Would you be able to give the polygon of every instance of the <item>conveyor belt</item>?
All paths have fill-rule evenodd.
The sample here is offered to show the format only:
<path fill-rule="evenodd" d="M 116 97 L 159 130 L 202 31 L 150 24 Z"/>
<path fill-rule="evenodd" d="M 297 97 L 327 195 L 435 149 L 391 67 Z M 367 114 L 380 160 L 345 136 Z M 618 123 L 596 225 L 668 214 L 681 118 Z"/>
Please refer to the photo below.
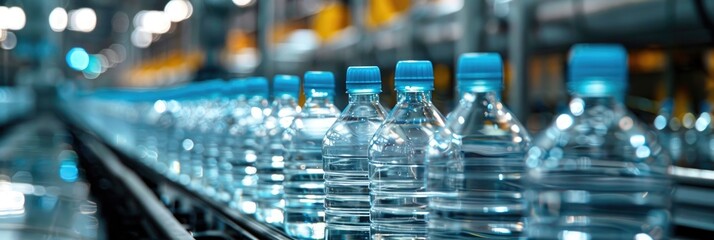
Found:
<path fill-rule="evenodd" d="M 135 199 L 138 206 L 148 218 L 152 220 L 152 227 L 161 235 L 163 239 L 193 239 L 182 224 L 181 225 L 171 213 L 135 173 L 121 163 L 116 155 L 109 149 L 94 139 L 89 135 L 75 132 L 75 136 L 78 138 L 80 147 L 87 156 L 94 159 L 97 164 L 101 164 L 112 177 L 121 185 L 126 189 L 126 193 L 130 194 Z"/>
<path fill-rule="evenodd" d="M 103 156 L 109 156 L 111 166 L 119 169 L 116 174 L 140 176 L 172 210 L 174 215 L 189 228 L 195 238 L 226 239 L 265 239 L 284 240 L 291 239 L 282 231 L 272 226 L 263 224 L 252 218 L 241 214 L 236 210 L 229 207 L 225 204 L 196 193 L 185 186 L 170 180 L 132 157 L 122 152 L 108 144 L 99 137 L 93 134 L 81 124 L 70 124 L 72 130 L 83 145 Z M 131 177 L 129 181 L 135 184 L 136 180 Z M 72 123 L 77 120 L 68 120 Z"/>
<path fill-rule="evenodd" d="M 106 238 L 105 220 L 101 212 L 97 210 L 97 204 L 90 192 L 90 186 L 84 175 L 74 148 L 71 144 L 71 138 L 59 122 L 47 117 L 40 117 L 33 119 L 4 126 L 0 138 L 0 239 L 91 239 Z"/>

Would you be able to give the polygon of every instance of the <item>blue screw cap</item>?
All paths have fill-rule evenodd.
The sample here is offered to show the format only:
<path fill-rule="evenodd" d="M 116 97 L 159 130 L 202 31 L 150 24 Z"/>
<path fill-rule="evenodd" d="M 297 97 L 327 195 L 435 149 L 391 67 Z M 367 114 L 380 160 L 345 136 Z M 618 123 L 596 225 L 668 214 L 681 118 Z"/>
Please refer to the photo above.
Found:
<path fill-rule="evenodd" d="M 458 61 L 456 78 L 457 78 L 458 89 L 461 91 L 477 92 L 498 91 L 503 90 L 503 65 L 501 56 L 497 53 L 465 53 L 460 56 Z"/>
<path fill-rule="evenodd" d="M 422 60 L 405 60 L 397 62 L 395 73 L 395 87 L 397 91 L 428 91 L 433 90 L 434 84 L 434 77 L 432 65 L 430 61 Z"/>
<path fill-rule="evenodd" d="M 309 71 L 304 74 L 304 84 L 303 89 L 306 94 L 314 91 L 319 92 L 327 92 L 331 94 L 334 92 L 335 82 L 333 73 L 324 71 Z"/>
<path fill-rule="evenodd" d="M 246 91 L 246 87 L 245 80 L 243 79 L 233 79 L 229 81 L 228 82 L 223 90 L 223 94 L 229 96 L 234 96 L 245 95 Z"/>
<path fill-rule="evenodd" d="M 288 95 L 297 99 L 300 88 L 300 80 L 298 76 L 290 75 L 276 75 L 273 79 L 273 97 L 279 98 L 284 95 Z"/>
<path fill-rule="evenodd" d="M 201 97 L 214 94 L 221 94 L 226 84 L 222 79 L 213 79 L 204 81 L 194 83 L 188 86 L 189 88 L 187 94 L 193 97 Z"/>
<path fill-rule="evenodd" d="M 575 94 L 590 96 L 606 96 L 613 95 L 618 96 L 624 94 L 628 84 L 627 79 L 628 70 L 627 67 L 627 53 L 624 47 L 618 44 L 578 44 L 571 47 L 569 62 L 569 81 L 568 86 L 569 90 Z"/>
<path fill-rule="evenodd" d="M 245 80 L 246 90 L 246 94 L 250 97 L 254 97 L 259 96 L 257 97 L 267 98 L 269 90 L 268 85 L 267 79 L 263 77 L 250 77 Z"/>
<path fill-rule="evenodd" d="M 346 84 L 347 92 L 352 94 L 357 93 L 379 93 L 382 91 L 381 86 L 381 76 L 380 69 L 376 66 L 352 66 L 348 67 L 346 77 Z"/>

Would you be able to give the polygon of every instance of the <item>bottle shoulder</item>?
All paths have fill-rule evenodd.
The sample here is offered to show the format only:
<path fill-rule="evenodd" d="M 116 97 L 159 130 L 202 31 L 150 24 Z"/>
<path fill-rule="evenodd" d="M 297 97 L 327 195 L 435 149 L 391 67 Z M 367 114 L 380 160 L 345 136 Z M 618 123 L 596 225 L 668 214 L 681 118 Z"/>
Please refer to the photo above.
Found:
<path fill-rule="evenodd" d="M 381 152 L 383 147 L 402 148 L 407 151 L 411 149 L 425 149 L 436 134 L 451 134 L 445 123 L 445 119 L 434 106 L 430 104 L 426 104 L 414 106 L 410 105 L 397 105 L 392 111 L 390 115 L 379 128 L 372 139 L 371 147 L 374 151 Z"/>
<path fill-rule="evenodd" d="M 313 106 L 307 105 L 303 107 L 299 114 L 296 115 L 296 119 L 299 118 L 303 119 L 322 118 L 335 118 L 339 117 L 341 113 L 339 109 L 333 105 L 329 104 L 331 105 L 325 106 Z"/>
<path fill-rule="evenodd" d="M 653 133 L 648 130 L 647 126 L 628 111 L 624 109 L 612 109 L 597 108 L 585 111 L 583 114 L 575 114 L 569 111 L 561 113 L 555 116 L 553 123 L 535 139 L 539 142 L 549 138 L 587 136 L 612 137 L 616 140 L 629 141 L 628 137 L 641 135 L 643 137 L 647 139 L 654 139 Z M 567 140 L 560 141 L 558 145 L 580 142 L 575 139 L 568 138 Z"/>
<path fill-rule="evenodd" d="M 337 115 L 313 115 L 302 113 L 295 117 L 289 127 L 285 130 L 284 139 L 290 141 L 290 140 L 319 139 L 321 142 L 324 136 L 337 119 Z"/>
<path fill-rule="evenodd" d="M 458 106 L 447 116 L 447 127 L 452 130 L 456 138 L 472 139 L 478 141 L 513 141 L 518 144 L 525 145 L 531 142 L 531 137 L 527 130 L 514 115 L 505 105 L 498 101 L 485 100 L 481 101 L 466 101 L 462 100 Z"/>
<path fill-rule="evenodd" d="M 576 114 L 571 111 L 556 115 L 554 122 L 535 139 L 526 156 L 526 164 L 533 168 L 544 167 L 548 168 L 561 167 L 562 159 L 585 159 L 609 162 L 628 162 L 647 165 L 659 166 L 658 172 L 662 172 L 669 164 L 670 159 L 657 141 L 656 137 L 645 124 L 640 121 L 622 106 L 610 108 L 596 106 L 586 110 L 580 114 Z M 611 167 L 625 168 L 625 165 Z"/>
<path fill-rule="evenodd" d="M 386 109 L 378 102 L 350 102 L 340 114 L 339 121 L 353 121 L 361 119 L 385 119 L 387 115 Z"/>
<path fill-rule="evenodd" d="M 430 102 L 415 102 L 403 101 L 396 104 L 385 120 L 385 125 L 428 125 L 436 127 L 442 127 L 446 125 L 446 119 L 434 105 Z"/>
<path fill-rule="evenodd" d="M 325 134 L 323 141 L 323 145 L 329 147 L 329 146 L 346 145 L 360 145 L 369 144 L 370 141 L 383 122 L 383 119 L 377 118 L 346 118 L 348 119 L 341 118 L 336 121 Z"/>

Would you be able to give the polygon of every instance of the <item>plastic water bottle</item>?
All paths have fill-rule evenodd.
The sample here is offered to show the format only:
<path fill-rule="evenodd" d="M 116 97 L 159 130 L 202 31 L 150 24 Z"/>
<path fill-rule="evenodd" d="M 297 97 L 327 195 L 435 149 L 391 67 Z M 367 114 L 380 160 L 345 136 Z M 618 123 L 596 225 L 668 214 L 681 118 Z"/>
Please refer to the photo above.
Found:
<path fill-rule="evenodd" d="M 218 168 L 219 174 L 219 193 L 217 198 L 221 201 L 228 202 L 233 197 L 235 190 L 239 185 L 235 181 L 233 172 L 234 164 L 238 169 L 243 165 L 237 161 L 237 153 L 235 150 L 240 148 L 242 141 L 238 141 L 243 138 L 244 132 L 246 128 L 240 120 L 246 118 L 250 111 L 246 98 L 246 85 L 244 79 L 235 79 L 228 82 L 227 86 L 223 90 L 223 94 L 227 102 L 224 105 L 224 110 L 220 121 L 215 124 L 225 130 L 219 136 L 221 139 L 219 146 Z"/>
<path fill-rule="evenodd" d="M 311 71 L 304 74 L 304 92 L 307 98 L 300 115 L 294 119 L 293 123 L 285 133 L 283 139 L 287 149 L 284 172 L 285 176 L 284 184 L 285 212 L 285 231 L 291 236 L 302 239 L 323 239 L 325 230 L 324 196 L 324 177 L 322 153 L 322 141 L 327 131 L 334 123 L 340 112 L 333 104 L 333 100 L 335 84 L 333 73 Z"/>
<path fill-rule="evenodd" d="M 282 141 L 282 137 L 285 130 L 289 128 L 296 115 L 300 113 L 300 108 L 297 102 L 300 84 L 300 80 L 297 76 L 285 75 L 276 75 L 273 80 L 273 100 L 269 114 L 265 119 L 262 128 L 265 133 L 263 145 L 263 149 L 260 154 L 256 163 L 258 179 L 257 190 L 257 201 L 258 209 L 255 217 L 260 221 L 279 226 L 283 225 L 284 216 L 283 211 L 284 206 L 283 193 L 283 184 L 284 176 L 283 174 L 285 150 Z"/>
<path fill-rule="evenodd" d="M 214 79 L 201 82 L 193 85 L 194 89 L 191 91 L 194 96 L 192 97 L 188 108 L 189 109 L 188 118 L 189 124 L 188 136 L 183 140 L 192 141 L 192 147 L 186 152 L 190 166 L 190 178 L 189 187 L 194 190 L 200 192 L 204 192 L 207 174 L 206 169 L 207 161 L 211 160 L 205 156 L 207 139 L 212 133 L 212 123 L 214 118 L 218 116 L 218 109 L 217 104 L 222 96 L 222 89 L 225 85 L 225 81 L 218 79 Z"/>
<path fill-rule="evenodd" d="M 429 155 L 427 182 L 428 191 L 433 193 L 429 200 L 429 239 L 516 238 L 520 237 L 524 227 L 523 217 L 524 207 L 522 195 L 521 178 L 524 168 L 523 159 L 530 144 L 530 136 L 522 125 L 500 101 L 500 92 L 503 88 L 503 66 L 501 56 L 496 53 L 466 53 L 459 58 L 456 77 L 461 98 L 457 108 L 447 116 L 447 126 L 453 134 L 436 134 Z"/>
<path fill-rule="evenodd" d="M 238 203 L 238 209 L 245 214 L 255 214 L 257 207 L 254 195 L 256 190 L 257 178 L 257 169 L 255 165 L 262 145 L 259 142 L 265 132 L 259 131 L 264 119 L 264 110 L 269 107 L 268 98 L 268 84 L 266 79 L 262 77 L 253 77 L 245 80 L 246 93 L 249 112 L 241 119 L 236 119 L 243 122 L 237 125 L 244 128 L 243 132 L 236 155 L 236 161 L 239 167 L 233 167 L 234 181 L 239 184 L 234 193 L 234 203 Z"/>
<path fill-rule="evenodd" d="M 222 166 L 226 164 L 221 157 L 221 145 L 224 141 L 228 126 L 225 120 L 226 115 L 231 113 L 227 110 L 230 109 L 231 97 L 240 96 L 245 97 L 245 84 L 238 84 L 246 81 L 241 80 L 235 80 L 222 84 L 222 88 L 215 92 L 221 92 L 220 97 L 211 102 L 210 108 L 205 109 L 203 115 L 205 119 L 202 124 L 207 128 L 204 135 L 203 152 L 203 185 L 200 191 L 207 195 L 215 198 L 219 200 L 228 200 L 230 195 L 224 193 L 225 179 L 222 179 Z"/>
<path fill-rule="evenodd" d="M 385 119 L 386 111 L 379 101 L 379 94 L 381 90 L 381 77 L 379 68 L 374 66 L 366 66 L 364 67 L 349 67 L 347 71 L 346 86 L 349 97 L 349 103 L 336 122 L 327 133 L 324 138 L 322 148 L 325 176 L 325 190 L 326 196 L 325 203 L 327 228 L 326 239 L 369 239 L 369 216 L 370 204 L 369 200 L 368 153 L 369 144 L 374 134 Z"/>
<path fill-rule="evenodd" d="M 431 93 L 434 80 L 431 62 L 427 61 L 401 61 L 396 64 L 395 79 L 395 87 L 398 93 L 398 101 L 383 124 L 375 134 L 369 149 L 369 184 L 371 206 L 370 211 L 370 219 L 371 223 L 370 234 L 373 239 L 426 239 L 427 198 L 425 168 L 426 153 L 430 142 L 434 134 L 445 130 L 445 119 L 431 102 Z"/>
<path fill-rule="evenodd" d="M 528 212 L 526 232 L 529 239 L 668 239 L 671 216 L 669 209 L 671 204 L 672 183 L 667 174 L 669 157 L 643 124 L 627 111 L 623 103 L 627 84 L 627 53 L 621 45 L 591 45 L 583 44 L 574 46 L 571 51 L 569 61 L 568 87 L 573 96 L 568 105 L 568 110 L 556 116 L 555 122 L 533 141 L 534 146 L 528 150 L 525 160 L 527 171 L 524 181 L 528 189 L 524 194 L 528 204 Z"/>

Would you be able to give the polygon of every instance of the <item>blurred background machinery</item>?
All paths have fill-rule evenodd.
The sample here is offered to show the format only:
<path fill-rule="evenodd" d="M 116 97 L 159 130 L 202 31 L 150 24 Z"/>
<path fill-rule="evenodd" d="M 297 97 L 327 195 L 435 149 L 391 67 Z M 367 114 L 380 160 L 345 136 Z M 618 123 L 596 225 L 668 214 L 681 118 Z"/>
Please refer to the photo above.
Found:
<path fill-rule="evenodd" d="M 64 88 L 90 90 L 105 87 L 160 87 L 210 79 L 285 74 L 301 75 L 308 70 L 334 71 L 337 81 L 337 105 L 343 107 L 346 103 L 344 78 L 347 65 L 377 65 L 382 69 L 383 79 L 392 79 L 395 61 L 402 59 L 425 59 L 434 62 L 436 79 L 435 103 L 445 113 L 455 105 L 453 72 L 456 57 L 463 52 L 484 51 L 501 52 L 507 65 L 504 99 L 531 132 L 538 132 L 551 122 L 553 111 L 566 107 L 565 70 L 568 47 L 579 42 L 622 42 L 629 50 L 630 84 L 626 104 L 642 119 L 660 130 L 666 128 L 681 134 L 674 173 L 681 185 L 677 192 L 676 233 L 685 239 L 714 232 L 714 204 L 706 200 L 714 198 L 714 163 L 688 147 L 714 101 L 714 51 L 714 1 L 696 0 L 289 0 L 89 0 L 0 0 L 0 120 L 3 124 L 0 150 L 0 215 L 12 216 L 24 205 L 22 218 L 0 217 L 0 239 L 5 232 L 31 234 L 38 229 L 55 229 L 36 234 L 74 238 L 104 238 L 108 236 L 137 236 L 145 238 L 186 237 L 189 231 L 197 238 L 287 238 L 276 229 L 262 225 L 228 211 L 219 204 L 195 195 L 140 166 L 133 166 L 128 156 L 106 146 L 87 129 L 74 124 L 55 110 L 56 90 Z M 48 216 L 53 210 L 55 214 L 73 213 L 78 217 L 61 231 L 56 221 L 39 221 L 31 216 Z M 394 105 L 393 81 L 385 81 L 383 97 L 387 106 Z M 42 179 L 43 171 L 53 171 L 58 179 Z M 30 228 L 16 227 L 23 222 L 36 224 Z M 63 188 L 72 188 L 70 196 L 63 197 Z"/>

